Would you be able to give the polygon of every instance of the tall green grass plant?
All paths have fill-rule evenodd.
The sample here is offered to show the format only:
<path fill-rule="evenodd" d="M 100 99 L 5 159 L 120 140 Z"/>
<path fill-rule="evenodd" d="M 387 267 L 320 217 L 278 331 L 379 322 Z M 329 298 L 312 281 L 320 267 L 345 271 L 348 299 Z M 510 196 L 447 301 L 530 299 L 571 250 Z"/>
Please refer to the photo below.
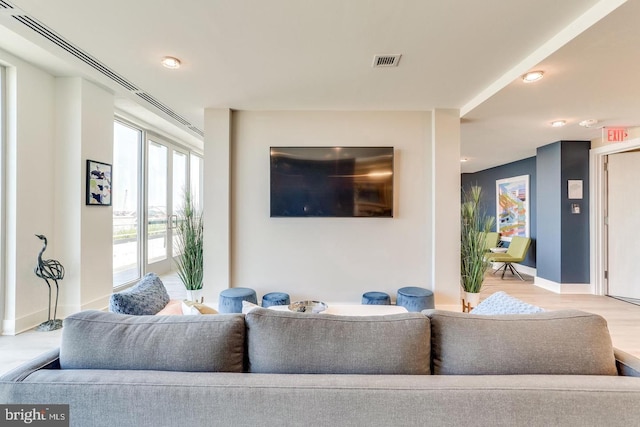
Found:
<path fill-rule="evenodd" d="M 177 243 L 179 254 L 176 258 L 177 270 L 178 275 L 184 284 L 187 290 L 197 290 L 202 289 L 203 283 L 203 225 L 202 214 L 195 206 L 190 192 L 185 190 L 184 202 L 179 221 L 176 228 L 177 234 Z"/>
<path fill-rule="evenodd" d="M 472 186 L 469 191 L 463 191 L 463 200 L 461 206 L 461 286 L 465 292 L 476 293 L 480 292 L 484 279 L 484 275 L 490 264 L 486 259 L 485 244 L 486 233 L 490 232 L 495 222 L 494 216 L 487 216 L 480 206 L 482 191 L 481 187 L 477 186 Z"/>

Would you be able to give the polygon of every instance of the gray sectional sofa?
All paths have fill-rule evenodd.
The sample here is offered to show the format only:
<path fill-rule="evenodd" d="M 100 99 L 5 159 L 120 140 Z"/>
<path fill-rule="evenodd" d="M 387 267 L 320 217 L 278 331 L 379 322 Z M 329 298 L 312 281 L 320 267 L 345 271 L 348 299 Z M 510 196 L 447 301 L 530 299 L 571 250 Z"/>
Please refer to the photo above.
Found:
<path fill-rule="evenodd" d="M 60 349 L 35 359 L 0 378 L 0 403 L 68 404 L 71 426 L 289 426 L 312 425 L 351 426 L 521 426 L 627 426 L 640 424 L 640 360 L 613 348 L 604 318 L 580 311 L 560 311 L 526 315 L 486 316 L 430 310 L 420 313 L 359 317 L 284 312 L 258 308 L 245 315 L 185 316 L 132 316 L 94 311 L 81 312 L 66 318 Z"/>

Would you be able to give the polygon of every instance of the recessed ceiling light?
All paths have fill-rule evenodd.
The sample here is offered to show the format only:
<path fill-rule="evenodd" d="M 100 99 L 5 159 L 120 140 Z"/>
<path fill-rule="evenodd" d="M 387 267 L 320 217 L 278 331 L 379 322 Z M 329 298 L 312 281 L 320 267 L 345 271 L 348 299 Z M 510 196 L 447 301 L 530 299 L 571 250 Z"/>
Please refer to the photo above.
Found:
<path fill-rule="evenodd" d="M 551 126 L 554 127 L 562 127 L 566 125 L 566 121 L 564 120 L 558 120 L 551 122 Z"/>
<path fill-rule="evenodd" d="M 540 80 L 543 76 L 545 71 L 537 70 L 536 71 L 532 71 L 522 75 L 522 79 L 525 83 L 529 83 L 534 82 Z"/>
<path fill-rule="evenodd" d="M 161 63 L 164 67 L 171 69 L 178 69 L 181 65 L 181 61 L 177 58 L 169 56 L 167 56 L 162 58 Z"/>
<path fill-rule="evenodd" d="M 594 126 L 598 123 L 598 120 L 596 119 L 587 119 L 580 122 L 579 121 L 579 125 L 583 127 L 590 128 Z"/>

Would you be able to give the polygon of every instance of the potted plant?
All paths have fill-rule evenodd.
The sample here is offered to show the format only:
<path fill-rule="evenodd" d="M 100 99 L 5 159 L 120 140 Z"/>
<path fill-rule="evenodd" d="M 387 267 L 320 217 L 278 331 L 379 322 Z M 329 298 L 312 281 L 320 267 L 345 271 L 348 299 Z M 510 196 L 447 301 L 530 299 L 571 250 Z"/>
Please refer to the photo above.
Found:
<path fill-rule="evenodd" d="M 494 216 L 487 216 L 481 208 L 481 200 L 482 190 L 480 186 L 472 186 L 468 192 L 463 190 L 461 207 L 461 287 L 464 294 L 462 299 L 463 311 L 469 311 L 478 304 L 480 291 L 484 280 L 485 273 L 490 263 L 486 258 L 485 242 L 486 234 L 491 231 L 495 221 Z"/>
<path fill-rule="evenodd" d="M 176 225 L 177 237 L 176 241 L 179 254 L 175 259 L 177 266 L 178 275 L 184 284 L 188 294 L 187 298 L 192 301 L 202 302 L 201 294 L 203 283 L 203 225 L 202 214 L 196 208 L 193 202 L 192 196 L 189 191 L 185 191 L 183 207 L 181 211 L 181 218 Z"/>

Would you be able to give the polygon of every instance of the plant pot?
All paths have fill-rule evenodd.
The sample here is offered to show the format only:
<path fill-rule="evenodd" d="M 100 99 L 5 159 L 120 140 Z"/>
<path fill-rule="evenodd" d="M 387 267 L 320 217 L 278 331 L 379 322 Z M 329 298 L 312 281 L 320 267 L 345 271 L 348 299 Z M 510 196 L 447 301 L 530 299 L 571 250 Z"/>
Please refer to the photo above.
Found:
<path fill-rule="evenodd" d="M 203 291 L 202 289 L 198 289 L 196 290 L 187 290 L 187 300 L 199 303 L 203 303 L 203 297 L 202 295 Z"/>
<path fill-rule="evenodd" d="M 462 306 L 463 312 L 469 312 L 475 307 L 479 304 L 480 294 L 478 293 L 467 292 L 465 291 L 463 296 L 462 297 Z"/>

